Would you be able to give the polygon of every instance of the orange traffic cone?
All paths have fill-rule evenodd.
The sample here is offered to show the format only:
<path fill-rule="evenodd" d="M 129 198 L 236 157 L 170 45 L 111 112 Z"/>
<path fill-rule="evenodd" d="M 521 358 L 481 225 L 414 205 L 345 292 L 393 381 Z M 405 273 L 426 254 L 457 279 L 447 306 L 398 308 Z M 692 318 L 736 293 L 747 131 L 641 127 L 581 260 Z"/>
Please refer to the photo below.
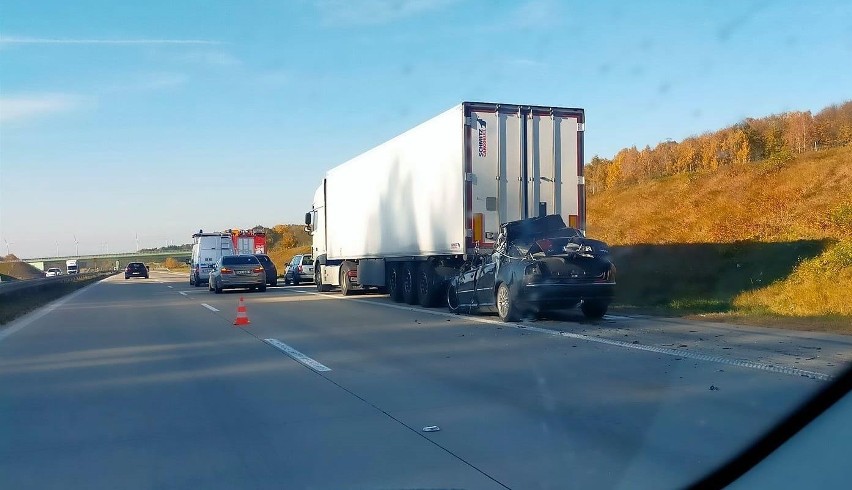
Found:
<path fill-rule="evenodd" d="M 246 305 L 245 307 L 243 297 L 240 297 L 239 304 L 237 310 L 237 316 L 234 322 L 234 326 L 239 326 L 246 325 L 250 324 L 247 314 Z"/>

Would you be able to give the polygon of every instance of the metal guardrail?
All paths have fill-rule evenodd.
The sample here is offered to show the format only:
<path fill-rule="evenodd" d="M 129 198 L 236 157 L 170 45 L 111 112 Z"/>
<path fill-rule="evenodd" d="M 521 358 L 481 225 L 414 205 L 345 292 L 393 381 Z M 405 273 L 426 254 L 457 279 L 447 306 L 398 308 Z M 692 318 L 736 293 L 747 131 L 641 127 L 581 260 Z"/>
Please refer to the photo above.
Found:
<path fill-rule="evenodd" d="M 183 250 L 181 251 L 157 252 L 131 252 L 79 255 L 24 258 L 20 261 L 27 262 L 41 262 L 50 261 L 48 262 L 64 261 L 68 259 L 75 259 L 80 260 L 124 258 L 133 257 L 167 257 L 171 256 L 176 257 L 191 256 L 191 250 Z"/>
<path fill-rule="evenodd" d="M 0 282 L 0 296 L 6 295 L 12 293 L 21 293 L 30 290 L 41 290 L 51 288 L 61 284 L 65 284 L 82 281 L 99 277 L 107 277 L 117 273 L 112 271 L 107 272 L 95 272 L 75 274 L 66 274 L 58 276 L 26 280 L 6 281 Z"/>

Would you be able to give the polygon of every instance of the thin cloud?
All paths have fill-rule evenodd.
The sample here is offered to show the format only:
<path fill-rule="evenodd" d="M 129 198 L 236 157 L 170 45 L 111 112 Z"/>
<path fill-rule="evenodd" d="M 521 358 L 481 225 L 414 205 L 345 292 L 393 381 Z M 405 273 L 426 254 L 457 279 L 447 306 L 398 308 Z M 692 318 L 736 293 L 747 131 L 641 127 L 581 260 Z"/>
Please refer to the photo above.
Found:
<path fill-rule="evenodd" d="M 205 51 L 197 51 L 186 53 L 177 57 L 177 60 L 190 63 L 215 67 L 229 67 L 238 66 L 242 64 L 241 60 L 226 52 L 222 51 L 207 50 Z"/>
<path fill-rule="evenodd" d="M 82 107 L 85 99 L 80 96 L 72 94 L 51 93 L 50 94 L 25 95 L 6 97 L 0 97 L 0 122 L 7 123 L 24 121 L 59 113 L 71 112 Z"/>
<path fill-rule="evenodd" d="M 424 13 L 428 11 L 438 10 L 457 2 L 458 0 L 315 0 L 314 4 L 326 24 L 335 25 L 369 25 L 382 24 Z"/>
<path fill-rule="evenodd" d="M 7 36 L 0 36 L 0 46 L 23 45 L 131 45 L 218 45 L 223 43 L 219 41 L 195 39 L 70 39 L 29 37 Z"/>

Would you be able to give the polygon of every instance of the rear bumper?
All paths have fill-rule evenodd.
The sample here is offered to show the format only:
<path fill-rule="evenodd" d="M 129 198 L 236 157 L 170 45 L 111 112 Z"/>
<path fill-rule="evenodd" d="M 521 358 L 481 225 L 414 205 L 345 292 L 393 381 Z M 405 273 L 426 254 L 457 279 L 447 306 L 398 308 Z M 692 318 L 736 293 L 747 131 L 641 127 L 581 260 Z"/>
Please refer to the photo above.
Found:
<path fill-rule="evenodd" d="M 605 283 L 538 283 L 524 284 L 518 292 L 518 300 L 527 303 L 543 306 L 558 307 L 562 305 L 573 305 L 583 300 L 593 300 L 604 301 L 608 303 L 612 301 L 614 294 L 615 282 Z"/>
<path fill-rule="evenodd" d="M 232 288 L 242 288 L 262 286 L 266 285 L 266 279 L 264 275 L 251 276 L 233 275 L 226 275 L 222 274 L 218 285 L 223 289 Z"/>

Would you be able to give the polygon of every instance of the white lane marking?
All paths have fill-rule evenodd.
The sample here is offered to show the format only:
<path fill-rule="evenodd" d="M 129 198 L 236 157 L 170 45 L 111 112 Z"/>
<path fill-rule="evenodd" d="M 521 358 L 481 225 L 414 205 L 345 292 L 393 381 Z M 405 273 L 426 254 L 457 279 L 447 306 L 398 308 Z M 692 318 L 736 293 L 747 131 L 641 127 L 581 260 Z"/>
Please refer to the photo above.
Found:
<path fill-rule="evenodd" d="M 30 325 L 37 320 L 43 317 L 89 289 L 98 285 L 104 280 L 110 278 L 105 278 L 82 288 L 65 297 L 58 300 L 20 318 L 11 322 L 4 328 L 0 327 L 0 343 L 14 333 L 19 331 Z"/>
<path fill-rule="evenodd" d="M 211 311 L 216 312 L 221 311 L 208 304 L 204 303 L 200 304 Z"/>
<path fill-rule="evenodd" d="M 180 294 L 184 296 L 188 296 L 186 292 L 183 291 L 179 291 L 179 295 Z"/>
<path fill-rule="evenodd" d="M 305 355 L 286 344 L 274 338 L 266 338 L 264 341 L 280 350 L 292 358 L 316 371 L 322 372 L 331 371 L 331 369 L 315 360 Z"/>
<path fill-rule="evenodd" d="M 173 288 L 173 286 L 169 285 L 168 284 L 167 288 Z"/>
<path fill-rule="evenodd" d="M 612 315 L 608 314 L 604 316 L 604 319 L 617 320 L 633 320 L 634 318 L 628 316 Z"/>
<path fill-rule="evenodd" d="M 541 333 L 554 336 L 564 337 L 636 350 L 650 352 L 684 358 L 754 369 L 783 374 L 806 377 L 822 381 L 830 381 L 835 377 L 828 374 L 789 367 L 765 364 L 742 359 L 734 359 L 697 353 L 678 349 L 665 348 L 631 343 L 586 335 L 550 329 L 519 323 L 509 323 L 486 318 L 430 310 L 408 306 L 404 306 L 354 298 L 345 297 L 309 291 L 295 291 L 299 293 L 316 295 L 334 299 L 344 300 L 414 312 L 446 317 L 459 317 L 476 322 L 504 326 Z"/>

